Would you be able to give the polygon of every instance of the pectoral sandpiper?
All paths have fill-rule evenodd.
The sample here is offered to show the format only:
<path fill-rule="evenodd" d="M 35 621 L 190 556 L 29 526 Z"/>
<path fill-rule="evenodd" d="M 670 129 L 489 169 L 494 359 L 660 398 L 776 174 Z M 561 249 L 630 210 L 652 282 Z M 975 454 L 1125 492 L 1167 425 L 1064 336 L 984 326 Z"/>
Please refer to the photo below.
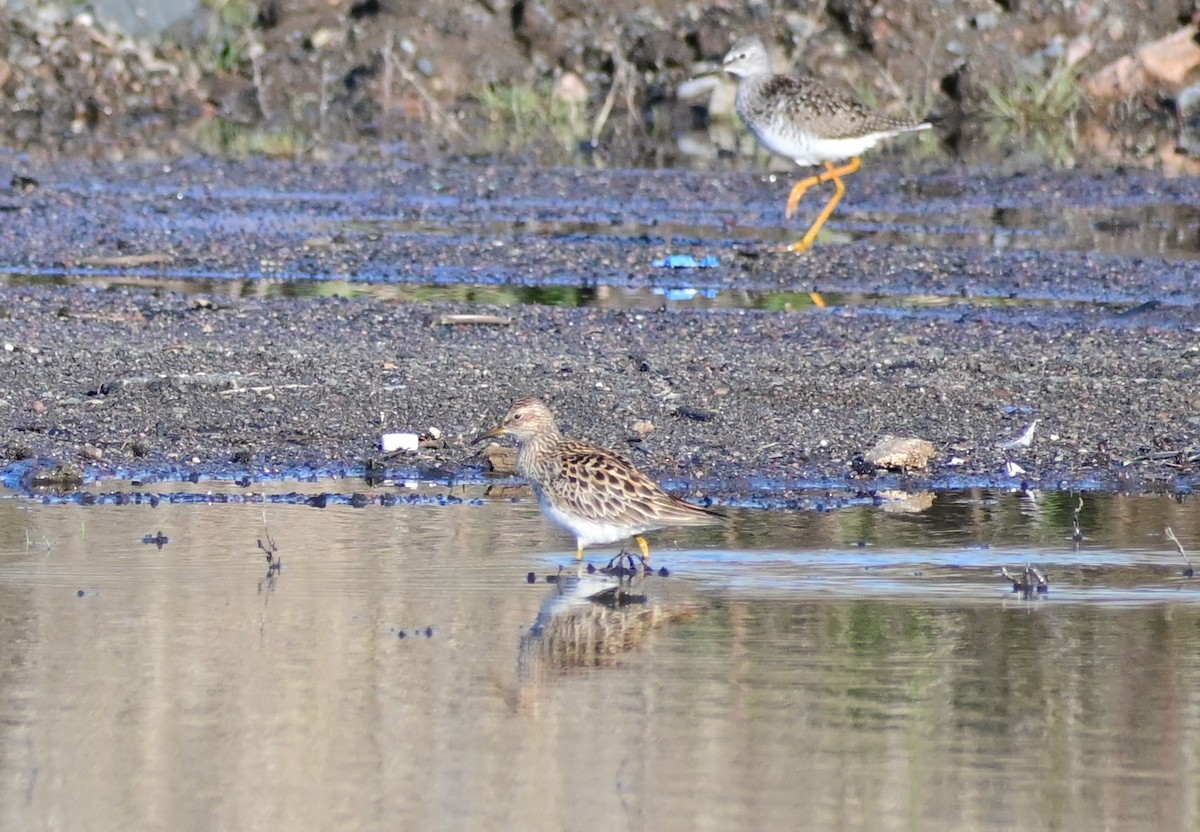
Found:
<path fill-rule="evenodd" d="M 504 435 L 513 436 L 518 444 L 517 473 L 531 484 L 545 516 L 576 536 L 578 560 L 582 558 L 585 545 L 610 543 L 634 536 L 645 563 L 650 559 L 649 545 L 641 534 L 664 526 L 713 524 L 722 520 L 722 515 L 671 496 L 621 454 L 583 442 L 563 437 L 549 408 L 538 399 L 525 399 L 514 403 L 499 425 L 477 436 L 472 443 Z"/>
<path fill-rule="evenodd" d="M 772 153 L 794 160 L 798 165 L 809 166 L 823 163 L 826 169 L 823 173 L 803 179 L 792 188 L 786 206 L 785 217 L 792 218 L 804 193 L 814 185 L 832 181 L 837 190 L 801 240 L 787 247 L 789 251 L 803 252 L 809 248 L 845 193 L 843 177 L 858 170 L 861 164 L 860 155 L 881 141 L 906 132 L 930 129 L 932 124 L 886 116 L 811 77 L 779 75 L 772 73 L 767 51 L 760 39 L 749 37 L 736 42 L 723 59 L 723 70 L 739 78 L 735 106 L 738 114 L 760 143 Z M 838 167 L 832 163 L 847 159 L 847 163 Z"/>

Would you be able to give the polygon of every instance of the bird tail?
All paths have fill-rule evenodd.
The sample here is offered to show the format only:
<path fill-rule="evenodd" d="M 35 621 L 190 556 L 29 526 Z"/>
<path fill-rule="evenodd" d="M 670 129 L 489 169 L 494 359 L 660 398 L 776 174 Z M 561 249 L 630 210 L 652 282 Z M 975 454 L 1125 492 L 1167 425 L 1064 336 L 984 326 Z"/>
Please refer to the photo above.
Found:
<path fill-rule="evenodd" d="M 696 505 L 679 499 L 674 499 L 674 506 L 679 514 L 677 523 L 681 525 L 706 525 L 724 521 L 728 519 L 727 515 L 723 512 Z"/>

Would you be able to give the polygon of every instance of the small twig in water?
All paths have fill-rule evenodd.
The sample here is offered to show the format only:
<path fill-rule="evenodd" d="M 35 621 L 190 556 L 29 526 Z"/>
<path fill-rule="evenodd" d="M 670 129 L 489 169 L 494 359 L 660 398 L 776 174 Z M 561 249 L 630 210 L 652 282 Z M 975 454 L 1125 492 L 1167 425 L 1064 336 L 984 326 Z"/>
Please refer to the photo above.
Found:
<path fill-rule="evenodd" d="M 281 569 L 282 561 L 278 554 L 278 546 L 269 533 L 269 528 L 266 527 L 265 512 L 264 513 L 264 534 L 266 538 L 266 545 L 261 538 L 257 540 L 257 546 L 264 553 L 268 568 L 264 579 L 267 583 L 269 588 L 273 587 L 274 579 Z M 262 587 L 262 581 L 260 581 L 260 592 Z"/>
<path fill-rule="evenodd" d="M 1044 594 L 1048 592 L 1048 578 L 1031 564 L 1028 564 L 1022 572 L 1017 575 L 1010 573 L 1005 566 L 1001 568 L 1001 575 L 1012 583 L 1012 592 L 1020 592 L 1023 599 L 1028 600 L 1039 594 Z"/>
<path fill-rule="evenodd" d="M 1190 559 L 1183 546 L 1174 533 L 1172 527 L 1166 527 L 1165 532 L 1165 536 L 1174 543 L 1180 555 L 1186 563 L 1186 567 L 1183 573 L 1186 577 L 1193 577 L 1195 573 Z"/>

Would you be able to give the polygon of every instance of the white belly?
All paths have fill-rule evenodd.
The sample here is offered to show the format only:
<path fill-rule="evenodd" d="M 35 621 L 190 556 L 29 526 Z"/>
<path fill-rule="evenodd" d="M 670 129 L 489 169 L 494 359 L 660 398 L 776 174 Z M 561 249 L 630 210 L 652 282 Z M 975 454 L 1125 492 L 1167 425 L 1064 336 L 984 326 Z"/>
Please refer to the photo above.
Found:
<path fill-rule="evenodd" d="M 835 162 L 861 155 L 876 145 L 880 141 L 898 134 L 894 131 L 877 132 L 858 137 L 832 139 L 819 137 L 797 131 L 795 134 L 788 135 L 778 134 L 766 135 L 756 132 L 757 137 L 761 144 L 773 153 L 794 160 L 797 164 L 806 166 L 819 164 L 826 161 Z"/>
<path fill-rule="evenodd" d="M 640 533 L 650 530 L 658 526 L 630 526 L 594 521 L 564 512 L 552 506 L 545 500 L 539 499 L 541 507 L 546 516 L 560 526 L 575 535 L 578 545 L 585 546 L 610 543 L 623 540 Z"/>

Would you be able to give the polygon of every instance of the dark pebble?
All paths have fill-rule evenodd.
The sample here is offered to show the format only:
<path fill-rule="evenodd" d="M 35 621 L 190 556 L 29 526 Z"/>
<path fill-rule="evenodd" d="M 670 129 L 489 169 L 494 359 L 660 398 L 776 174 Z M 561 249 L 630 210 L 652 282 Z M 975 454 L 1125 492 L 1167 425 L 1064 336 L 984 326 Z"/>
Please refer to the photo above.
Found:
<path fill-rule="evenodd" d="M 694 408 L 689 406 L 681 406 L 675 410 L 675 415 L 696 421 L 706 422 L 715 418 L 716 414 L 715 412 L 698 408 Z"/>

